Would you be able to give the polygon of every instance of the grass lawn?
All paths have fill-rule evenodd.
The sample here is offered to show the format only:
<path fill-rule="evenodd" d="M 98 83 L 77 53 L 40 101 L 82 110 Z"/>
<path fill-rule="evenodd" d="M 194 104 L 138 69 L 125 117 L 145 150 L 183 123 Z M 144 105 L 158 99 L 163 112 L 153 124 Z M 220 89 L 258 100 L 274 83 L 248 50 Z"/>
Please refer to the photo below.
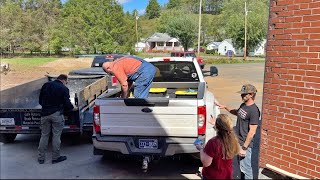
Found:
<path fill-rule="evenodd" d="M 13 58 L 11 59 L 1 59 L 1 62 L 4 63 L 9 63 L 10 66 L 24 66 L 24 68 L 30 68 L 40 66 L 46 64 L 46 63 L 54 61 L 58 59 L 59 58 Z"/>

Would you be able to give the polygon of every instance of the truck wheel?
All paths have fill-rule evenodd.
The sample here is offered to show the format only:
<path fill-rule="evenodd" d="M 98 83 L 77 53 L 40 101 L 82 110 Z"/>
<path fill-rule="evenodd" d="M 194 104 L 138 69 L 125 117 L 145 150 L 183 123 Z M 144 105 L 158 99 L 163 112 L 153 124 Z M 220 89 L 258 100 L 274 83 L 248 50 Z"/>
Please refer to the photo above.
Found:
<path fill-rule="evenodd" d="M 83 136 L 84 140 L 90 143 L 92 143 L 92 138 L 93 132 L 91 131 L 85 131 L 84 133 L 83 131 Z"/>
<path fill-rule="evenodd" d="M 10 143 L 14 142 L 15 138 L 16 138 L 17 134 L 13 133 L 8 133 L 10 134 L 0 134 L 0 141 L 4 143 Z"/>

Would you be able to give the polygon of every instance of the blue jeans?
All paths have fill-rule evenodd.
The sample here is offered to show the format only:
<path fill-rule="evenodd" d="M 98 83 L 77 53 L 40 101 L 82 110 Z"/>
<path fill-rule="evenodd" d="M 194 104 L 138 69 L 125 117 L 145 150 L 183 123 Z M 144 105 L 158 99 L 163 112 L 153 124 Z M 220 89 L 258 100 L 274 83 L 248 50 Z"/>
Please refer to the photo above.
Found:
<path fill-rule="evenodd" d="M 155 75 L 156 71 L 155 67 L 150 63 L 145 61 L 142 61 L 142 63 L 138 70 L 132 74 L 131 73 L 128 77 L 128 81 L 132 81 L 135 82 L 134 91 L 134 97 L 137 98 L 147 98 L 149 94 L 149 90 L 150 90 L 153 79 Z"/>
<path fill-rule="evenodd" d="M 242 157 L 240 157 L 240 169 L 243 174 L 244 172 L 245 179 L 253 179 L 253 173 L 251 163 L 252 148 L 248 148 L 246 152 L 246 154 L 244 158 Z"/>

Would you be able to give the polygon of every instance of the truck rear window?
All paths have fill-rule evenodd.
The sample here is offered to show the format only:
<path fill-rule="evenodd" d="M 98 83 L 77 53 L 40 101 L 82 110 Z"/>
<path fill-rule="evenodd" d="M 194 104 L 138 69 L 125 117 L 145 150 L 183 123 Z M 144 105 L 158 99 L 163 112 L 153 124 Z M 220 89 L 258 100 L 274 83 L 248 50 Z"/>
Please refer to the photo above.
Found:
<path fill-rule="evenodd" d="M 155 77 L 153 81 L 156 82 L 198 82 L 199 78 L 195 67 L 193 63 L 194 62 L 186 62 L 173 61 L 169 62 L 152 62 L 152 63 L 156 68 L 156 73 Z"/>
<path fill-rule="evenodd" d="M 125 55 L 120 55 L 116 54 L 118 55 L 107 55 L 95 56 L 92 63 L 91 67 L 102 67 L 103 63 L 105 62 L 114 61 L 114 60 L 122 57 Z M 108 57 L 109 56 L 111 57 Z"/>

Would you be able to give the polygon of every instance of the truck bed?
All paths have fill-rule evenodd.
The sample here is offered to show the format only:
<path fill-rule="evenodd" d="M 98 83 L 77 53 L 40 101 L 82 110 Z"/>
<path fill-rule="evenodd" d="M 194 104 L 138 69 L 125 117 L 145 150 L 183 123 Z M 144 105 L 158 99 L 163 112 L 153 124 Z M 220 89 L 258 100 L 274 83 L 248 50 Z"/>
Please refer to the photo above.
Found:
<path fill-rule="evenodd" d="M 50 76 L 33 81 L 1 91 L 0 116 L 0 133 L 40 133 L 41 106 L 38 102 L 40 90 L 43 84 L 49 81 L 56 79 L 56 77 Z M 101 94 L 107 90 L 107 80 L 105 76 L 88 76 L 84 77 L 70 76 L 68 86 L 70 93 L 70 98 L 71 102 L 78 105 L 80 111 L 65 112 L 65 131 L 72 132 L 80 132 L 82 125 L 80 122 L 86 114 L 89 107 L 93 105 L 93 101 Z"/>
<path fill-rule="evenodd" d="M 101 126 L 101 135 L 129 135 L 134 136 L 138 135 L 147 136 L 160 136 L 193 137 L 197 136 L 197 115 L 198 100 L 203 98 L 205 83 L 203 82 L 190 82 L 168 83 L 154 82 L 150 91 L 148 99 L 140 99 L 130 98 L 126 99 L 116 98 L 99 98 L 96 103 L 96 104 L 100 106 Z"/>

